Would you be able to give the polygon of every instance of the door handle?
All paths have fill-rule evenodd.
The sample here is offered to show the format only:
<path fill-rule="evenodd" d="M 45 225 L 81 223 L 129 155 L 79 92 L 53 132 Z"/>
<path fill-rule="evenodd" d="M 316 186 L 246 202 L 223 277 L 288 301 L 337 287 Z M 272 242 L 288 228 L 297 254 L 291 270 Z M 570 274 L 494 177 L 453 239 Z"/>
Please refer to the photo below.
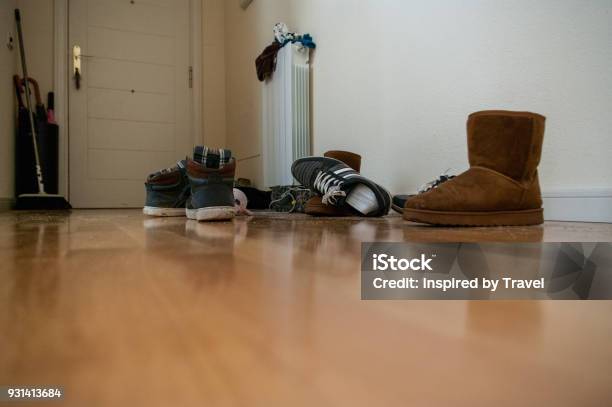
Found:
<path fill-rule="evenodd" d="M 76 89 L 80 89 L 80 84 L 82 75 L 81 62 L 81 49 L 79 45 L 74 45 L 72 49 L 73 67 L 73 76 L 75 83 Z"/>

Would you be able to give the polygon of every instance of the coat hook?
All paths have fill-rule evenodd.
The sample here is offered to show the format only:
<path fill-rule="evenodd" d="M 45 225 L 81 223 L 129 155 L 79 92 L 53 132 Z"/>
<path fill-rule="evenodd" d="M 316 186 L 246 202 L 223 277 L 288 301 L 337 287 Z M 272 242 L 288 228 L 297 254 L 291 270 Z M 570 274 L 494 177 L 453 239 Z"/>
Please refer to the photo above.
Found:
<path fill-rule="evenodd" d="M 7 40 L 6 45 L 9 50 L 13 50 L 14 46 L 14 40 L 12 34 L 9 32 L 7 35 Z"/>

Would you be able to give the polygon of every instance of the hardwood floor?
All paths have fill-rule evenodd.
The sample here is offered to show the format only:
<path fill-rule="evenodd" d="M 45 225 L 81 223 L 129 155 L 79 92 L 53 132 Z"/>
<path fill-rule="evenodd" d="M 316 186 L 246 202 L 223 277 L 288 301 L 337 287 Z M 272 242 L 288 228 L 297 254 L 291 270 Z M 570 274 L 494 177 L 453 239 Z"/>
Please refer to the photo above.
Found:
<path fill-rule="evenodd" d="M 314 219 L 299 215 L 266 215 L 220 223 L 199 223 L 181 218 L 146 218 L 135 210 L 76 210 L 69 214 L 0 213 L 0 385 L 63 385 L 66 398 L 58 405 L 81 406 L 426 406 L 445 405 L 476 406 L 612 406 L 612 301 L 471 302 L 465 301 L 360 301 L 359 257 L 360 241 L 612 241 L 612 224 L 548 223 L 541 227 L 485 228 L 436 228 L 407 223 L 397 216 L 380 219 Z"/>

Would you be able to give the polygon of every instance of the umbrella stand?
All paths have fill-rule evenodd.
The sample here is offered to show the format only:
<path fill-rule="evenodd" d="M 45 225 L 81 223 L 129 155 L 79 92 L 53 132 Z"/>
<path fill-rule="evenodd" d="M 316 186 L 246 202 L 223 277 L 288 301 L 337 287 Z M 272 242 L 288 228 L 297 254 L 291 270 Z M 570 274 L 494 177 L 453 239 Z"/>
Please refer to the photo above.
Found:
<path fill-rule="evenodd" d="M 34 112 L 32 108 L 32 103 L 29 90 L 27 86 L 29 82 L 29 77 L 27 71 L 25 52 L 21 23 L 20 9 L 15 9 L 15 18 L 17 27 L 21 62 L 23 73 L 23 81 L 26 85 L 26 89 L 25 93 L 26 99 L 26 103 L 29 115 L 29 124 L 34 154 L 34 160 L 36 172 L 36 178 L 38 186 L 38 193 L 34 194 L 22 194 L 18 195 L 15 207 L 17 209 L 71 209 L 70 205 L 63 196 L 54 194 L 47 194 L 45 191 L 41 163 L 38 148 L 36 127 L 34 119 Z"/>

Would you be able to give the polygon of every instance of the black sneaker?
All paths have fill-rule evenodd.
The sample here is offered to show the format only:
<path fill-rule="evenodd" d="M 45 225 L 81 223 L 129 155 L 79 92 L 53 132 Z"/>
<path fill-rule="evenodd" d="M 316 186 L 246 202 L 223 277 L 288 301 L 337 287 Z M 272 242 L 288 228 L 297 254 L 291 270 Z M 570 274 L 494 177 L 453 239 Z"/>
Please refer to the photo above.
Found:
<path fill-rule="evenodd" d="M 401 214 L 403 213 L 405 204 L 407 200 L 414 196 L 418 194 L 424 193 L 432 189 L 436 188 L 440 185 L 456 176 L 452 174 L 447 173 L 451 170 L 447 170 L 447 171 L 439 176 L 435 179 L 421 186 L 418 190 L 417 194 L 404 195 L 406 194 L 394 195 L 392 198 L 392 209 L 397 212 Z"/>
<path fill-rule="evenodd" d="M 327 157 L 307 157 L 296 160 L 292 165 L 291 170 L 295 179 L 303 185 L 321 194 L 323 204 L 338 206 L 348 205 L 365 216 L 383 216 L 388 213 L 390 205 L 390 195 L 384 188 L 364 177 L 341 161 Z"/>
<path fill-rule="evenodd" d="M 154 173 L 148 176 L 145 183 L 146 195 L 146 201 L 142 212 L 146 215 L 155 216 L 185 216 L 185 204 L 190 195 L 190 187 L 186 172 L 186 160 L 181 160 L 174 166 Z"/>
<path fill-rule="evenodd" d="M 406 201 L 415 195 L 411 194 L 413 195 L 399 194 L 401 195 L 394 195 L 392 198 L 392 209 L 397 212 L 401 214 L 403 213 L 404 208 Z"/>
<path fill-rule="evenodd" d="M 440 185 L 456 177 L 455 176 L 454 174 L 449 174 L 450 169 L 449 169 L 435 179 L 423 185 L 419 188 L 417 193 L 419 194 L 427 192 L 432 189 L 436 188 Z"/>

